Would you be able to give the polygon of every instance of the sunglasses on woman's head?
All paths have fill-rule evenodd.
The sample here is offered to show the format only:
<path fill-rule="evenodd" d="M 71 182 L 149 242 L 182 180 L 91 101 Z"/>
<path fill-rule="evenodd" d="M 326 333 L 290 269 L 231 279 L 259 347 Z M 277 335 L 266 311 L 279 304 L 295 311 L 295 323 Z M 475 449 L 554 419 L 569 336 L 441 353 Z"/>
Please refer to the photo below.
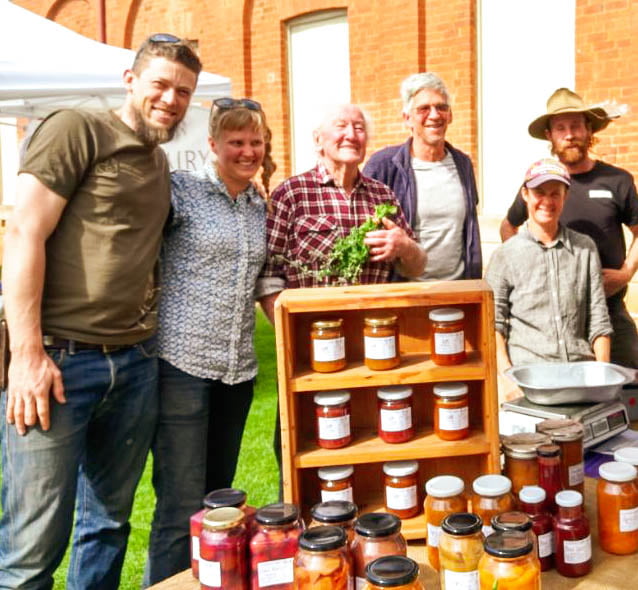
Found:
<path fill-rule="evenodd" d="M 224 110 L 228 110 L 238 108 L 246 108 L 255 111 L 261 111 L 261 104 L 258 102 L 248 98 L 236 99 L 229 97 L 224 97 L 213 100 L 213 105 L 218 108 Z"/>

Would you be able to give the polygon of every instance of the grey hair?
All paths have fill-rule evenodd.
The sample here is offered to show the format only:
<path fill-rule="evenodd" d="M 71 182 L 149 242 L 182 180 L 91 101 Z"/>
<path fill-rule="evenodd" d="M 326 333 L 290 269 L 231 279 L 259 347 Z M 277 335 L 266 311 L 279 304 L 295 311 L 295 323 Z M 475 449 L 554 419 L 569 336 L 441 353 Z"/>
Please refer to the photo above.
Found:
<path fill-rule="evenodd" d="M 423 89 L 429 89 L 440 93 L 444 98 L 447 103 L 449 103 L 449 94 L 443 80 L 436 74 L 429 72 L 424 72 L 411 75 L 403 80 L 400 91 L 403 107 L 403 113 L 408 114 L 412 106 L 413 97 Z"/>

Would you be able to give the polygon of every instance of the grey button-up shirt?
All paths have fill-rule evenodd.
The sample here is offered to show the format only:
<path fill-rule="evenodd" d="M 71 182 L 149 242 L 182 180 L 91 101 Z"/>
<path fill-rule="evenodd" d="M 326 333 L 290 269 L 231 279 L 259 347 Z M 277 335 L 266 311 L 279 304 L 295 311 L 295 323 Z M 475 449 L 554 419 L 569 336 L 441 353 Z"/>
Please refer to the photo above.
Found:
<path fill-rule="evenodd" d="M 603 288 L 600 262 L 594 242 L 589 237 L 561 226 L 556 240 L 546 245 L 536 240 L 525 228 L 498 248 L 492 256 L 485 277 L 494 292 L 496 329 L 506 339 L 509 356 L 513 365 L 538 362 L 562 362 L 594 359 L 592 344 L 596 337 L 613 333 L 609 319 Z"/>

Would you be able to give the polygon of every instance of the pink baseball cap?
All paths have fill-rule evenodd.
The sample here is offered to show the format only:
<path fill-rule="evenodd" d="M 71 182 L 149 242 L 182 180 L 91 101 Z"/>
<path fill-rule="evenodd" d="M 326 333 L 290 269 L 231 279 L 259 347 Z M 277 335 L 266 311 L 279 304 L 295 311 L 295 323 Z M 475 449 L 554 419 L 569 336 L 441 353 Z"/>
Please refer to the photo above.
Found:
<path fill-rule="evenodd" d="M 524 184 L 527 188 L 535 188 L 546 182 L 552 180 L 556 180 L 561 182 L 568 186 L 570 185 L 570 175 L 564 165 L 557 160 L 550 158 L 544 158 L 533 163 L 526 172 Z"/>

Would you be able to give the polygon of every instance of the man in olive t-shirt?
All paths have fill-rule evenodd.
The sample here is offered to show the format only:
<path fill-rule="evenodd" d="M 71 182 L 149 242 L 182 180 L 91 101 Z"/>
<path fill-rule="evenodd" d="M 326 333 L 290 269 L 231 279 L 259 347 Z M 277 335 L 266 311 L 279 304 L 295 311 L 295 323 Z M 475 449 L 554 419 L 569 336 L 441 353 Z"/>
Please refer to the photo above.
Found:
<path fill-rule="evenodd" d="M 66 588 L 117 588 L 126 547 L 134 491 L 143 469 L 154 429 L 157 406 L 154 342 L 157 287 L 155 273 L 162 231 L 171 204 L 167 161 L 158 144 L 169 140 L 185 114 L 202 65 L 187 43 L 172 35 L 162 34 L 148 38 L 137 53 L 133 67 L 123 74 L 126 93 L 122 108 L 115 112 L 58 111 L 47 117 L 30 139 L 18 177 L 16 206 L 6 232 L 3 271 L 4 300 L 11 344 L 8 390 L 2 394 L 3 491 L 3 514 L 0 523 L 0 588 L 52 588 L 54 571 L 65 553 L 77 508 L 72 554 Z"/>

